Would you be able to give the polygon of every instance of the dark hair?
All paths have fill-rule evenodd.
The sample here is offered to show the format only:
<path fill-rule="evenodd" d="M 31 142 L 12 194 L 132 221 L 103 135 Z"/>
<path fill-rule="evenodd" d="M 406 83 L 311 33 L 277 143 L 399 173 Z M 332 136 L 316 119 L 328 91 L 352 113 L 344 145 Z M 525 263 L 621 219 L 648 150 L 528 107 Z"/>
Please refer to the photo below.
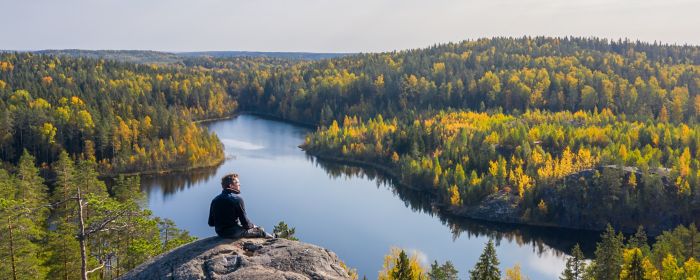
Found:
<path fill-rule="evenodd" d="M 239 175 L 235 173 L 231 173 L 224 176 L 221 180 L 221 184 L 222 188 L 226 188 L 234 182 L 234 177 L 236 180 L 239 176 Z"/>

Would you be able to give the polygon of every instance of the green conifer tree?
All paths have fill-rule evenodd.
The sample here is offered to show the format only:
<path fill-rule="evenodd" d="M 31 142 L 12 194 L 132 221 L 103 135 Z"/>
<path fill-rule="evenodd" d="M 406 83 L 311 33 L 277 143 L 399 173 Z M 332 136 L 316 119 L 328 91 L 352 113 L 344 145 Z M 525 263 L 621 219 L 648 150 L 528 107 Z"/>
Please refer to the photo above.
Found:
<path fill-rule="evenodd" d="M 407 254 L 402 249 L 399 256 L 396 260 L 395 270 L 391 272 L 392 279 L 399 280 L 412 280 L 414 277 Z"/>
<path fill-rule="evenodd" d="M 49 269 L 49 278 L 54 279 L 80 279 L 81 261 L 79 245 L 76 239 L 77 225 L 73 222 L 75 218 L 74 208 L 78 206 L 73 198 L 73 191 L 76 186 L 76 172 L 73 160 L 69 157 L 67 153 L 62 152 L 59 157 L 53 168 L 57 175 L 56 181 L 51 200 L 54 210 L 55 219 L 53 219 L 51 227 L 55 229 L 49 233 L 47 244 L 47 259 L 46 264 Z"/>
<path fill-rule="evenodd" d="M 37 205 L 40 201 L 35 194 L 28 193 L 34 189 L 33 186 L 23 192 L 18 189 L 23 186 L 28 187 L 4 170 L 0 168 L 0 248 L 4 248 L 0 252 L 0 275 L 9 279 L 40 279 L 44 277 L 45 271 L 41 265 L 40 254 L 41 250 L 39 242 L 44 233 L 43 228 L 39 225 L 44 222 L 34 216 L 36 208 L 29 208 Z"/>
<path fill-rule="evenodd" d="M 458 272 L 454 266 L 451 261 L 447 261 L 442 265 L 438 264 L 435 260 L 431 265 L 431 269 L 428 275 L 430 280 L 458 280 Z"/>
<path fill-rule="evenodd" d="M 629 272 L 626 278 L 626 279 L 631 280 L 644 280 L 644 270 L 642 262 L 643 262 L 643 257 L 641 251 L 637 250 L 636 249 L 633 253 L 631 261 L 628 270 Z"/>
<path fill-rule="evenodd" d="M 639 248 L 642 252 L 644 255 L 648 255 L 650 251 L 650 248 L 648 242 L 647 236 L 643 226 L 640 225 L 637 230 L 635 234 L 630 237 L 627 243 L 627 248 Z"/>
<path fill-rule="evenodd" d="M 499 280 L 501 276 L 501 273 L 498 267 L 499 261 L 497 257 L 495 248 L 492 240 L 489 240 L 485 248 L 473 270 L 470 270 L 470 278 L 474 280 Z"/>
<path fill-rule="evenodd" d="M 289 227 L 284 221 L 280 221 L 273 229 L 273 232 L 277 237 L 292 240 L 297 240 L 299 239 L 294 236 L 295 232 L 295 228 L 293 227 Z"/>
<path fill-rule="evenodd" d="M 567 259 L 565 269 L 560 278 L 562 280 L 580 280 L 584 279 L 584 274 L 586 267 L 585 258 L 582 252 L 578 243 L 573 247 L 571 252 L 571 256 Z"/>
<path fill-rule="evenodd" d="M 605 232 L 601 236 L 602 241 L 598 243 L 595 253 L 596 259 L 595 273 L 594 275 L 596 279 L 619 279 L 623 261 L 622 253 L 623 247 L 623 236 L 621 233 L 617 234 L 610 224 L 608 224 Z"/>

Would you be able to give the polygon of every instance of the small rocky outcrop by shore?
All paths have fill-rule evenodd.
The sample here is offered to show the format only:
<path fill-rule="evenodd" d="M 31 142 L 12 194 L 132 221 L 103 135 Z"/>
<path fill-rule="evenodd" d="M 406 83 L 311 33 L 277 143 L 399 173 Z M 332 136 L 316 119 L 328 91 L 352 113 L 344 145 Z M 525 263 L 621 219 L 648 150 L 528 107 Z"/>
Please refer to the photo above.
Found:
<path fill-rule="evenodd" d="M 180 247 L 157 257 L 141 265 L 118 279 L 300 279 L 351 279 L 336 254 L 326 249 L 314 245 L 283 239 L 241 239 L 235 240 L 216 237 L 209 237 Z"/>

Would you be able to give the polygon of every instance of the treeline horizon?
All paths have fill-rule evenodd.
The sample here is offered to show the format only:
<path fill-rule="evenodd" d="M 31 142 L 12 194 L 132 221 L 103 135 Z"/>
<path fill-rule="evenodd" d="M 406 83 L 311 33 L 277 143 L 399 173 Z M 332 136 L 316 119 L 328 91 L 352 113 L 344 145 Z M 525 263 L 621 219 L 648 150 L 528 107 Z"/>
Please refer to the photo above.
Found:
<path fill-rule="evenodd" d="M 321 52 L 311 51 L 288 51 L 284 50 L 274 51 L 242 50 L 193 50 L 177 51 L 150 49 L 96 49 L 74 48 L 47 48 L 22 50 L 16 49 L 0 49 L 0 53 L 33 53 L 43 55 L 85 57 L 83 58 L 114 60 L 122 62 L 153 63 L 181 63 L 172 61 L 168 55 L 181 56 L 195 58 L 204 58 L 208 56 L 212 58 L 251 58 L 256 57 L 279 58 L 289 58 L 282 56 L 265 56 L 265 54 L 276 54 L 283 55 L 288 54 L 333 55 L 340 55 L 344 56 L 364 54 L 390 53 L 419 50 L 439 46 L 474 41 L 504 39 L 532 39 L 545 38 L 569 40 L 593 40 L 613 45 L 634 44 L 640 45 L 686 48 L 696 48 L 700 45 L 690 43 L 666 42 L 657 40 L 653 41 L 622 37 L 572 36 L 522 35 L 524 36 L 487 36 L 454 41 L 442 42 L 421 46 L 399 49 L 375 51 L 333 52 L 325 51 Z M 313 60 L 335 58 L 331 57 L 307 58 L 302 56 L 295 59 L 304 60 Z M 158 57 L 160 53 L 167 56 L 162 62 Z M 147 59 L 141 60 L 137 58 L 141 56 Z"/>

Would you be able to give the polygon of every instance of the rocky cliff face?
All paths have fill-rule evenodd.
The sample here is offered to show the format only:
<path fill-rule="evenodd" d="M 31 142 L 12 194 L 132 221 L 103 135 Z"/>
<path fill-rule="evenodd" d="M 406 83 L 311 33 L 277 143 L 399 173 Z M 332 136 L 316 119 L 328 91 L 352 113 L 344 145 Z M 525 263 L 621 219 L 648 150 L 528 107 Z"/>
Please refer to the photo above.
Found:
<path fill-rule="evenodd" d="M 349 275 L 341 265 L 339 258 L 331 251 L 314 245 L 283 239 L 244 239 L 234 240 L 215 237 L 210 237 L 183 246 L 148 261 L 119 279 L 299 279 L 350 279 Z"/>

